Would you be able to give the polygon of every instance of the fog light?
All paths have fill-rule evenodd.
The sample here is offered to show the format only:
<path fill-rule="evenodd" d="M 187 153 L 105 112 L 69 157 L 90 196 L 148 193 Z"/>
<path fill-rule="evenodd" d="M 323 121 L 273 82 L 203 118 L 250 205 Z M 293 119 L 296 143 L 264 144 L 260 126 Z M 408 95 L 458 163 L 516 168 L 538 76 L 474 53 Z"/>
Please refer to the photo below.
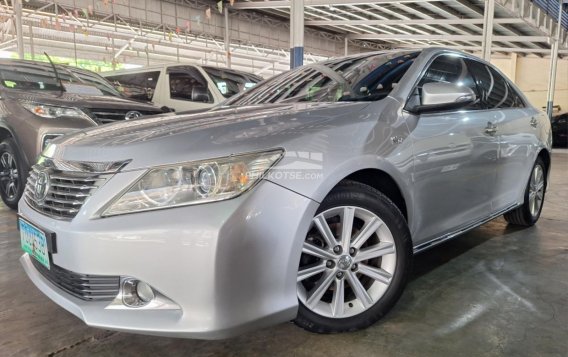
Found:
<path fill-rule="evenodd" d="M 131 307 L 141 307 L 146 305 L 154 299 L 155 295 L 153 290 L 150 285 L 144 282 L 134 279 L 125 279 L 122 284 L 122 298 L 124 305 Z"/>
<path fill-rule="evenodd" d="M 136 290 L 138 296 L 143 302 L 147 303 L 153 300 L 155 296 L 153 291 L 151 287 L 146 283 L 145 283 L 141 281 L 137 283 Z"/>

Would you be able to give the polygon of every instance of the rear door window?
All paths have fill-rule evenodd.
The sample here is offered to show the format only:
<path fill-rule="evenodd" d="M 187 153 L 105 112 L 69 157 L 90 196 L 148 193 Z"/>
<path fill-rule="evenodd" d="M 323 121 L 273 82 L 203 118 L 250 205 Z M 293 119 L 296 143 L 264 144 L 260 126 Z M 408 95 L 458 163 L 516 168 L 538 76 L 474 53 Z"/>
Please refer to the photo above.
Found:
<path fill-rule="evenodd" d="M 160 71 L 152 71 L 148 72 L 134 73 L 110 76 L 105 77 L 124 95 L 133 99 L 147 101 L 151 101 L 153 98 L 160 74 Z"/>

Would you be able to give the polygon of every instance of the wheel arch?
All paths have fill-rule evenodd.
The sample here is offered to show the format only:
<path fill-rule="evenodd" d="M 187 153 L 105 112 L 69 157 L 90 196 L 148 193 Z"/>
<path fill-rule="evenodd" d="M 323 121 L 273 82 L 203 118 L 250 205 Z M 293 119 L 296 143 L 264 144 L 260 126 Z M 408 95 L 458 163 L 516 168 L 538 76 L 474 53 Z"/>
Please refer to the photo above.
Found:
<path fill-rule="evenodd" d="M 273 180 L 278 184 L 311 199 L 319 204 L 339 185 L 347 179 L 367 185 L 380 191 L 398 207 L 412 231 L 413 211 L 412 174 L 411 176 L 412 165 L 408 164 L 409 160 L 403 159 L 396 161 L 386 159 L 375 154 L 357 156 L 354 160 L 352 156 L 337 160 L 323 167 L 323 171 L 317 180 L 294 180 L 287 178 Z"/>
<path fill-rule="evenodd" d="M 538 153 L 537 157 L 540 157 L 544 162 L 546 166 L 546 170 L 547 174 L 546 176 L 547 182 L 550 173 L 551 165 L 551 156 L 549 151 L 545 148 L 544 148 Z"/>
<path fill-rule="evenodd" d="M 13 130 L 9 128 L 5 122 L 0 122 L 0 142 L 4 141 L 6 139 L 11 138 L 14 140 L 22 158 L 26 166 L 29 167 L 29 162 L 28 158 L 25 154 L 21 149 L 20 143 L 17 136 L 15 135 L 14 134 Z"/>
<path fill-rule="evenodd" d="M 0 126 L 0 142 L 3 141 L 8 138 L 14 138 L 11 131 L 3 126 L 1 124 Z"/>
<path fill-rule="evenodd" d="M 396 181 L 387 173 L 379 169 L 363 169 L 352 173 L 343 179 L 342 181 L 349 180 L 359 182 L 375 188 L 389 198 L 394 203 L 404 216 L 408 223 L 408 209 L 406 201 L 400 188 Z"/>

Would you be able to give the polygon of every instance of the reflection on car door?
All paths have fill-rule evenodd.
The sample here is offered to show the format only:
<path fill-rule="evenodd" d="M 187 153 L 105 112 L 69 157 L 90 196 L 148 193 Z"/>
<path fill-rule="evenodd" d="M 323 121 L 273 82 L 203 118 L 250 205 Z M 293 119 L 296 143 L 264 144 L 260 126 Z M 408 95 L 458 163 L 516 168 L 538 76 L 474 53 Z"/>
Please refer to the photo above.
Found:
<path fill-rule="evenodd" d="M 489 119 L 498 128 L 496 133 L 499 140 L 499 153 L 496 179 L 491 186 L 493 199 L 492 210 L 496 213 L 522 201 L 529 174 L 536 155 L 533 148 L 538 147 L 538 140 L 536 136 L 539 111 L 525 104 L 522 97 L 513 86 L 499 73 L 493 68 L 479 62 L 474 62 L 472 69 L 488 111 L 487 115 Z"/>
<path fill-rule="evenodd" d="M 415 187 L 414 207 L 415 217 L 412 227 L 412 234 L 417 244 L 423 243 L 446 233 L 450 233 L 461 227 L 487 217 L 491 211 L 491 185 L 496 175 L 498 140 L 491 132 L 485 131 L 488 124 L 481 101 L 477 101 L 468 107 L 458 111 L 442 112 L 423 114 L 418 117 L 411 114 L 408 121 L 413 142 L 415 159 L 413 180 Z M 422 85 L 429 82 L 445 82 L 468 86 L 479 96 L 479 92 L 474 80 L 469 71 L 464 58 L 455 56 L 443 55 L 433 61 L 413 92 L 413 96 L 419 96 Z"/>

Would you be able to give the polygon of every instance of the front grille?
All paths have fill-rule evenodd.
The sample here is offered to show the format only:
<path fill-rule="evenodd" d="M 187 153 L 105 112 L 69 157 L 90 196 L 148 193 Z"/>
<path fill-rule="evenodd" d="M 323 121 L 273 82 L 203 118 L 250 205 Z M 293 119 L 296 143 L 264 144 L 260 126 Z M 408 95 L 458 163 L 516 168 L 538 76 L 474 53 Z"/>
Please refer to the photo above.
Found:
<path fill-rule="evenodd" d="M 111 123 L 118 121 L 126 120 L 126 114 L 132 111 L 127 109 L 90 109 L 91 113 L 95 116 L 95 118 L 98 122 L 102 124 Z M 143 116 L 147 116 L 151 115 L 162 114 L 159 112 L 145 111 L 133 110 L 139 113 Z"/>
<path fill-rule="evenodd" d="M 120 276 L 114 276 L 90 275 L 76 273 L 65 269 L 53 264 L 52 263 L 49 270 L 34 259 L 32 259 L 33 266 L 49 281 L 66 292 L 80 299 L 90 301 L 106 301 L 113 300 L 119 294 L 120 284 Z"/>
<path fill-rule="evenodd" d="M 75 217 L 87 199 L 107 178 L 107 176 L 99 174 L 79 172 L 70 172 L 50 169 L 46 171 L 45 168 L 39 165 L 35 165 L 32 170 L 28 179 L 24 196 L 28 205 L 37 211 L 51 217 L 62 219 L 71 219 Z M 45 198 L 38 198 L 36 190 L 38 189 L 37 180 L 40 172 L 46 172 L 48 177 L 47 192 Z"/>

